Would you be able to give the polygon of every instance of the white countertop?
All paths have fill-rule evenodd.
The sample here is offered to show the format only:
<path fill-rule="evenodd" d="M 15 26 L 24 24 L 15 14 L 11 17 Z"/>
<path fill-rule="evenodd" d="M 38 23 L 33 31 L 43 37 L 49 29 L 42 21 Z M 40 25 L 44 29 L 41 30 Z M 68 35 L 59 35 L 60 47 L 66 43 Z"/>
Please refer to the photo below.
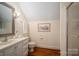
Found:
<path fill-rule="evenodd" d="M 0 50 L 4 49 L 8 47 L 21 41 L 29 38 L 30 37 L 21 37 L 23 38 L 11 39 L 13 41 L 7 42 L 5 43 L 6 42 L 2 42 L 4 43 L 6 44 L 0 44 Z"/>

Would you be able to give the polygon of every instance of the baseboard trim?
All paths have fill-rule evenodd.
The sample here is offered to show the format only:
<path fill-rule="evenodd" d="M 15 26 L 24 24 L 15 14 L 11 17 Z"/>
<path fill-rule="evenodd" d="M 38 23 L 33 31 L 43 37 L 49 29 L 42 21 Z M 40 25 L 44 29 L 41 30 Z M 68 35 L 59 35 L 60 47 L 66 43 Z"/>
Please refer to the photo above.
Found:
<path fill-rule="evenodd" d="M 63 56 L 67 56 L 66 53 L 66 51 L 60 51 L 60 55 Z"/>

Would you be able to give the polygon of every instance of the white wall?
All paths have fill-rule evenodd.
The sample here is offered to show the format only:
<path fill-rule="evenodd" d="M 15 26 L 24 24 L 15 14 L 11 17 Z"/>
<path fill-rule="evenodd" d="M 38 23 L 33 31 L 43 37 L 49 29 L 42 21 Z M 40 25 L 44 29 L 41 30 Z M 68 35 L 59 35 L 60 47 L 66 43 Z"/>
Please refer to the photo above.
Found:
<path fill-rule="evenodd" d="M 60 33 L 60 29 L 59 20 L 54 20 L 52 21 L 38 21 L 30 22 L 29 24 L 30 32 L 29 30 L 30 34 L 31 40 L 36 42 L 37 43 L 37 47 L 41 47 L 55 49 L 60 49 L 60 39 L 59 41 L 60 36 L 59 38 Z M 38 24 L 41 23 L 50 23 L 51 25 L 51 29 L 50 27 L 51 31 L 52 32 L 38 32 Z M 41 39 L 42 38 L 44 39 Z"/>
<path fill-rule="evenodd" d="M 38 47 L 42 47 L 54 49 L 59 49 L 60 47 L 60 41 L 59 37 L 60 33 L 59 35 L 60 27 L 59 29 L 60 25 L 59 23 L 60 19 L 60 3 L 56 2 L 27 2 L 23 3 L 20 3 L 20 6 L 26 17 L 29 22 L 29 29 L 31 41 L 32 40 L 36 42 Z M 38 23 L 42 23 L 40 22 L 45 23 L 50 23 L 51 25 L 51 32 L 38 32 Z M 41 39 L 43 36 L 43 40 Z"/>
<path fill-rule="evenodd" d="M 59 17 L 60 13 L 60 3 L 58 2 L 22 2 L 24 3 L 20 3 L 20 5 L 24 13 L 28 20 L 29 21 L 40 21 L 38 20 L 42 21 L 42 20 L 46 21 L 49 20 L 47 21 L 52 20 L 50 21 L 55 20 L 59 20 L 60 16 Z"/>

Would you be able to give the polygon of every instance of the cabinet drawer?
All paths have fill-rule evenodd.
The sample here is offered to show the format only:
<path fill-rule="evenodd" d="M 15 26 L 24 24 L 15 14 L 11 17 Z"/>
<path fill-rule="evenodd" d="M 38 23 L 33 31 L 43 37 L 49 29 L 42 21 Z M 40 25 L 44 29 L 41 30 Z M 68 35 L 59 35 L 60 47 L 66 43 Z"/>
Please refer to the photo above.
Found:
<path fill-rule="evenodd" d="M 27 44 L 28 43 L 28 39 L 27 39 L 23 41 L 23 45 Z"/>
<path fill-rule="evenodd" d="M 23 44 L 22 42 L 19 42 L 17 48 L 18 49 L 22 48 Z"/>
<path fill-rule="evenodd" d="M 26 45 L 23 45 L 23 49 L 26 48 L 28 48 L 28 44 L 24 44 Z"/>

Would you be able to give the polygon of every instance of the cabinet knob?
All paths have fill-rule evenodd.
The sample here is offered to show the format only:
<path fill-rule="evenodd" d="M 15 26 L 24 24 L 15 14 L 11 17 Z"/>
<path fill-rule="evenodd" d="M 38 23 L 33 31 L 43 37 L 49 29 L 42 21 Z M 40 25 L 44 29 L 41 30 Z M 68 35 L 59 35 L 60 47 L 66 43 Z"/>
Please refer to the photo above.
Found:
<path fill-rule="evenodd" d="M 79 36 L 77 36 L 78 37 L 79 39 Z"/>
<path fill-rule="evenodd" d="M 13 47 L 16 49 L 18 47 Z"/>

